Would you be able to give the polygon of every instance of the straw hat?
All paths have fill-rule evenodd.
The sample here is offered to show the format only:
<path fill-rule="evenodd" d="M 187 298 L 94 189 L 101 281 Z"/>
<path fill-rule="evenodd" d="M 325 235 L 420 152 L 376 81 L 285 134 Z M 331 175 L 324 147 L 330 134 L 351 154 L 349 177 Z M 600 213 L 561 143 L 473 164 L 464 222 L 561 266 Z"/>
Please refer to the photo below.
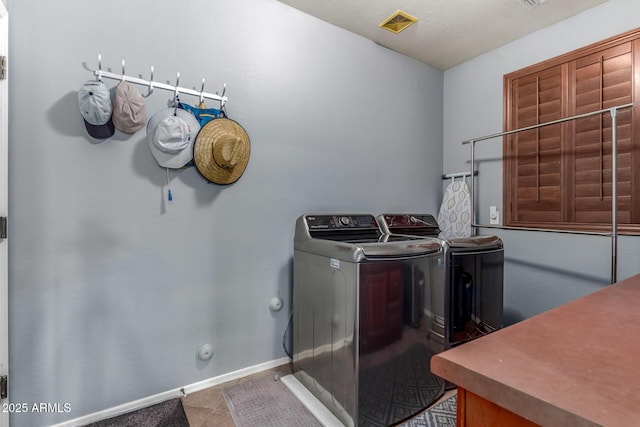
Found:
<path fill-rule="evenodd" d="M 194 162 L 198 171 L 209 181 L 218 184 L 230 184 L 238 180 L 243 173 L 249 161 L 250 149 L 250 139 L 245 130 L 236 122 L 227 118 L 217 118 L 206 123 L 197 135 L 194 145 Z"/>

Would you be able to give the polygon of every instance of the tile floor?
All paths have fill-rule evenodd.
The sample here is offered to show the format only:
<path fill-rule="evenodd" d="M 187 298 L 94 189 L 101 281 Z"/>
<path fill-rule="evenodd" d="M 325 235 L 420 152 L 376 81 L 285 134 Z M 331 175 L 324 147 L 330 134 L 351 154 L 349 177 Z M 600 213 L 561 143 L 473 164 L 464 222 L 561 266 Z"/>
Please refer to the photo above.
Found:
<path fill-rule="evenodd" d="M 254 378 L 262 377 L 268 375 L 278 375 L 283 376 L 291 373 L 292 369 L 291 364 L 286 364 L 267 371 L 260 372 L 252 375 L 228 382 L 190 394 L 182 398 L 183 405 L 190 427 L 235 427 L 233 419 L 229 411 L 221 391 L 222 388 L 232 385 Z"/>
<path fill-rule="evenodd" d="M 292 373 L 292 368 L 291 364 L 286 364 L 267 371 L 261 372 L 196 392 L 190 394 L 182 398 L 184 408 L 190 427 L 235 427 L 233 419 L 229 411 L 221 391 L 222 388 L 242 382 L 253 378 L 257 378 L 269 375 L 277 375 L 282 376 Z M 435 404 L 453 395 L 456 390 L 449 390 Z"/>

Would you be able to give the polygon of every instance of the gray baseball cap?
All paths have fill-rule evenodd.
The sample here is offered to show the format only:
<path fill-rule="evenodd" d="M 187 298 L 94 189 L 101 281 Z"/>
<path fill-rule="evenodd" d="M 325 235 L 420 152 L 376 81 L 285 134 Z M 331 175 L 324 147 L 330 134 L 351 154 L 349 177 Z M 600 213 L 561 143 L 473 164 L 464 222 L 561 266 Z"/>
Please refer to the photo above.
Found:
<path fill-rule="evenodd" d="M 87 131 L 92 137 L 102 139 L 107 138 L 113 135 L 115 131 L 114 125 L 112 119 L 112 106 L 109 89 L 100 80 L 90 80 L 83 85 L 78 92 L 78 100 L 80 111 L 83 117 Z"/>

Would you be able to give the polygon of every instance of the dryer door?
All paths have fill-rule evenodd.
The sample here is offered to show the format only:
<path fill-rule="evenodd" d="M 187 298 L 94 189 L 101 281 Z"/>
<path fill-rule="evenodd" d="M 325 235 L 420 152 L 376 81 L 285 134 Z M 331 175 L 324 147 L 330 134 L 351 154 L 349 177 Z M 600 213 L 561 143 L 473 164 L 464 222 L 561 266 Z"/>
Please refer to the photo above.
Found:
<path fill-rule="evenodd" d="M 496 330 L 503 326 L 503 275 L 504 253 L 502 249 L 493 251 L 452 253 L 450 268 L 449 311 L 448 334 L 451 345 L 456 345 L 478 337 Z"/>

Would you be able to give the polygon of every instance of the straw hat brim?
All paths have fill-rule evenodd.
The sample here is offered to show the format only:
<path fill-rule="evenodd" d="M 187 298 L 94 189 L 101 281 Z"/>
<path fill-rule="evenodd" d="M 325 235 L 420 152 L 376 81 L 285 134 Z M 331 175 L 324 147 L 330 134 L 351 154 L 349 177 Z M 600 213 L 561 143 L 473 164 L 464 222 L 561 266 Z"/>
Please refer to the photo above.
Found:
<path fill-rule="evenodd" d="M 226 185 L 234 183 L 241 177 L 245 170 L 249 161 L 251 144 L 249 136 L 242 126 L 233 120 L 226 118 L 216 118 L 206 123 L 199 132 L 194 144 L 194 149 L 193 158 L 197 169 L 201 175 L 209 181 L 218 184 Z M 223 143 L 226 141 L 233 141 L 236 157 L 234 167 L 224 167 L 217 163 L 214 157 L 214 147 L 218 144 Z"/>

